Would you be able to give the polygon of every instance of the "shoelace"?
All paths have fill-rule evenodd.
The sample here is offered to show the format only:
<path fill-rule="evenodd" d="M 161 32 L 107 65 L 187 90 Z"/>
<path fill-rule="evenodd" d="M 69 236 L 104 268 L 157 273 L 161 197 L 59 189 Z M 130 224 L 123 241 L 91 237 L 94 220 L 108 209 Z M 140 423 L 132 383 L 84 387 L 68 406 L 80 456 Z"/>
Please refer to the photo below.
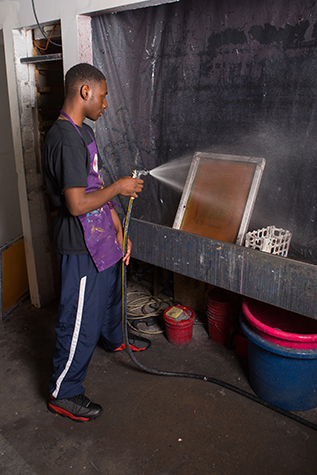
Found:
<path fill-rule="evenodd" d="M 90 401 L 84 394 L 84 393 L 77 395 L 70 398 L 71 401 L 82 406 L 82 407 L 86 407 L 89 405 Z"/>

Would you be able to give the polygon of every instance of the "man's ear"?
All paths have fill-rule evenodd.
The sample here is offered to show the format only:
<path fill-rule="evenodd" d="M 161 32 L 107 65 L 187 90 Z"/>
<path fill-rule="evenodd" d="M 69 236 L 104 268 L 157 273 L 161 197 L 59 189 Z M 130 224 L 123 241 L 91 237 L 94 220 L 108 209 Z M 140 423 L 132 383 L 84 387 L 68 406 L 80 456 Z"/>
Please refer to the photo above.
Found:
<path fill-rule="evenodd" d="M 86 101 L 87 100 L 89 96 L 89 92 L 90 90 L 88 85 L 82 85 L 80 89 L 80 94 L 82 99 Z"/>

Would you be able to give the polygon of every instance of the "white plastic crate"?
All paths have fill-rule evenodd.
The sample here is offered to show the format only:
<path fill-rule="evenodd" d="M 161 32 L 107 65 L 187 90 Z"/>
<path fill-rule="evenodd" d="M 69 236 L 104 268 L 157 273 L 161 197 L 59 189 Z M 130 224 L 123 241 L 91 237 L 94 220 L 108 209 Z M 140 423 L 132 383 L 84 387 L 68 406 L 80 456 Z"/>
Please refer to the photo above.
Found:
<path fill-rule="evenodd" d="M 290 243 L 292 235 L 288 230 L 284 230 L 280 228 L 276 228 L 275 226 L 268 226 L 268 227 L 246 233 L 245 246 L 254 249 L 258 249 L 265 252 L 286 257 L 288 253 Z"/>

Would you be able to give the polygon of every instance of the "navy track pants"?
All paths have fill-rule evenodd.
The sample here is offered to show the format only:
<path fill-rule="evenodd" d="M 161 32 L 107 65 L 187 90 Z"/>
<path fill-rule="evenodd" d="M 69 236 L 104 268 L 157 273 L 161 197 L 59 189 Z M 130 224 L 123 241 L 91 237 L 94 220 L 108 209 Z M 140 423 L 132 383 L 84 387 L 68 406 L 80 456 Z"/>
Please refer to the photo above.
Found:
<path fill-rule="evenodd" d="M 100 338 L 102 344 L 109 349 L 115 349 L 123 343 L 122 322 L 122 302 L 121 261 L 104 271 L 99 273 L 89 255 L 58 255 L 61 283 L 61 293 L 56 331 L 56 344 L 53 362 L 54 370 L 49 385 L 50 394 L 57 398 L 68 398 L 84 392 L 83 382 L 87 372 L 89 363 L 96 346 Z"/>

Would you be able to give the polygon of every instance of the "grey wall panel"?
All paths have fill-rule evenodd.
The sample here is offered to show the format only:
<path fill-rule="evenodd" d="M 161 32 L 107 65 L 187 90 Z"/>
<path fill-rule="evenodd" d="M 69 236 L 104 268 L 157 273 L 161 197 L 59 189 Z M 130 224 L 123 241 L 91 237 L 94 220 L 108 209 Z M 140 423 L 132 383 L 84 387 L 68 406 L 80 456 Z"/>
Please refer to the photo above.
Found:
<path fill-rule="evenodd" d="M 151 169 L 184 156 L 191 156 L 198 151 L 265 157 L 266 165 L 250 225 L 250 231 L 271 225 L 289 230 L 293 234 L 289 256 L 317 263 L 317 184 L 316 152 L 317 104 L 316 74 L 317 70 L 317 3 L 309 0 L 268 0 L 264 2 L 249 0 L 212 1 L 208 0 L 181 0 L 180 2 L 111 15 L 95 16 L 92 21 L 94 64 L 103 70 L 108 80 L 109 92 L 107 113 L 97 122 L 97 139 L 100 152 L 105 162 L 104 170 L 107 183 L 141 166 Z M 151 177 L 147 178 L 142 198 L 135 203 L 134 217 L 167 226 L 172 226 L 180 198 L 172 189 Z"/>

